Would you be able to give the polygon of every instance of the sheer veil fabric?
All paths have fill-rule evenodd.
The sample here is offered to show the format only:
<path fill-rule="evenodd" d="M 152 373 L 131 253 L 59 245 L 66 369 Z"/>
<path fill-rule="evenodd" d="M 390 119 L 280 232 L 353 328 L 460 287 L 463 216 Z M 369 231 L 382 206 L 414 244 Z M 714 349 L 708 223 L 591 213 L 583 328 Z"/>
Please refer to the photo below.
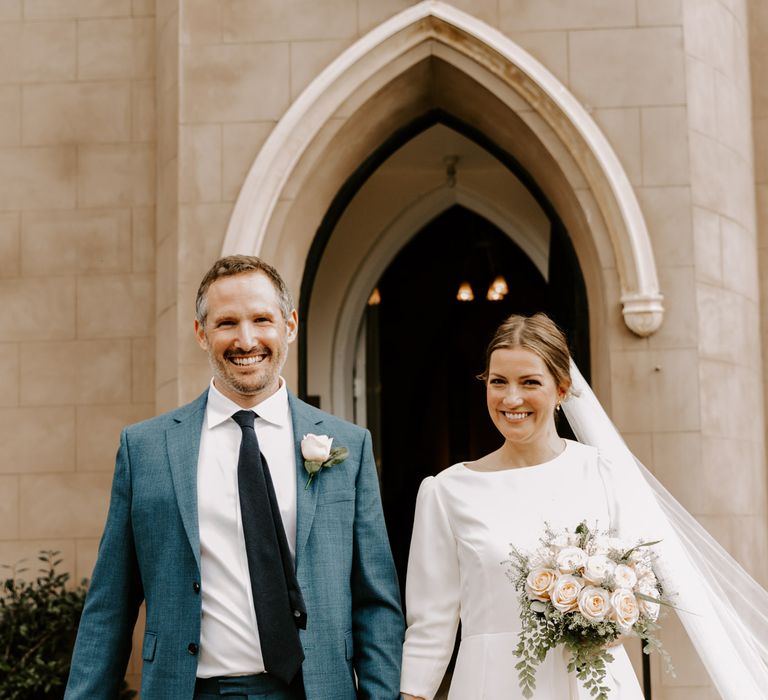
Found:
<path fill-rule="evenodd" d="M 768 696 L 768 593 L 706 531 L 632 454 L 576 366 L 571 362 L 572 391 L 562 407 L 578 441 L 598 448 L 607 458 L 605 480 L 615 492 L 618 512 L 612 515 L 624 537 L 662 539 L 653 549 L 658 553 L 657 569 L 665 591 L 677 608 L 677 614 L 718 691 L 724 700 L 765 700 Z"/>

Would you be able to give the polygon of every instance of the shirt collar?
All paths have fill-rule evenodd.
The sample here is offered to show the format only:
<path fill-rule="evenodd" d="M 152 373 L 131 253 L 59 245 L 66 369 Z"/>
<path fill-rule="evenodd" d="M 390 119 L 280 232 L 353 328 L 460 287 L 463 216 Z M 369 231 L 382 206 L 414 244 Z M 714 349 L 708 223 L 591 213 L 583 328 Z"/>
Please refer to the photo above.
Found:
<path fill-rule="evenodd" d="M 284 379 L 280 376 L 280 386 L 276 392 L 255 406 L 250 409 L 257 413 L 260 418 L 269 423 L 282 427 L 289 425 L 290 419 L 290 409 L 288 399 L 287 385 Z M 206 414 L 206 425 L 210 429 L 222 423 L 228 419 L 236 412 L 244 409 L 221 393 L 216 387 L 212 378 L 209 387 Z"/>

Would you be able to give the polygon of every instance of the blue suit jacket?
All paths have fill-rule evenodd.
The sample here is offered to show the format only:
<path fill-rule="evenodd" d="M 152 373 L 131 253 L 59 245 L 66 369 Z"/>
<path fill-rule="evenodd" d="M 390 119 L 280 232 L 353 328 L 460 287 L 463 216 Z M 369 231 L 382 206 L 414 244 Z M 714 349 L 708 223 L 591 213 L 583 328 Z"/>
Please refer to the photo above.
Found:
<path fill-rule="evenodd" d="M 191 404 L 122 430 L 108 516 L 77 637 L 65 699 L 70 700 L 114 699 L 130 654 L 132 633 L 141 601 L 146 600 L 146 623 L 142 651 L 141 700 L 192 700 L 201 622 L 200 563 L 196 476 L 200 436 L 207 398 L 207 391 Z M 296 571 L 308 611 L 308 628 L 300 633 L 306 656 L 302 669 L 307 700 L 326 700 L 362 698 L 389 700 L 399 697 L 399 669 L 404 628 L 397 582 L 386 533 L 369 432 L 331 416 L 289 395 L 296 444 L 297 482 Z M 307 490 L 299 439 L 306 433 L 329 434 L 337 446 L 346 446 L 350 452 L 345 461 L 318 474 Z"/>

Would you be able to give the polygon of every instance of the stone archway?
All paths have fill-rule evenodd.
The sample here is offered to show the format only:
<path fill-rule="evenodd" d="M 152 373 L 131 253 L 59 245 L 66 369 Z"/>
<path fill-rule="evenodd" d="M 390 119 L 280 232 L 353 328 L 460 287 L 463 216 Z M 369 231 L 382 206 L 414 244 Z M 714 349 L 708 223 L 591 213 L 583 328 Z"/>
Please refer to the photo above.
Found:
<path fill-rule="evenodd" d="M 615 154 L 587 112 L 550 72 L 502 33 L 445 3 L 426 0 L 398 14 L 356 42 L 323 71 L 292 105 L 275 128 L 251 168 L 230 221 L 222 252 L 258 252 L 275 261 L 294 285 L 304 273 L 296 252 L 307 251 L 326 208 L 353 168 L 401 124 L 429 107 L 437 92 L 433 84 L 446 76 L 488 96 L 481 111 L 476 103 L 452 102 L 449 92 L 442 95 L 443 107 L 474 124 L 504 145 L 505 140 L 516 146 L 509 149 L 544 187 L 566 224 L 587 275 L 589 296 L 601 306 L 621 303 L 625 324 L 638 335 L 649 335 L 659 328 L 664 315 L 649 236 L 634 193 Z M 617 299 L 605 299 L 604 278 L 615 267 Z M 323 164 L 323 183 L 312 179 L 317 165 Z"/>
<path fill-rule="evenodd" d="M 455 188 L 441 187 L 430 192 L 399 212 L 389 225 L 385 226 L 376 242 L 364 259 L 347 287 L 338 313 L 331 355 L 331 410 L 338 415 L 351 416 L 351 397 L 349 391 L 349 368 L 354 364 L 357 331 L 370 291 L 370 280 L 377 280 L 402 248 L 414 235 L 438 215 L 457 204 L 487 219 L 521 247 L 545 279 L 547 275 L 546 252 L 541 250 L 541 241 L 530 236 L 528 231 L 517 229 L 508 213 L 500 210 L 483 198 L 482 194 L 460 187 Z"/>

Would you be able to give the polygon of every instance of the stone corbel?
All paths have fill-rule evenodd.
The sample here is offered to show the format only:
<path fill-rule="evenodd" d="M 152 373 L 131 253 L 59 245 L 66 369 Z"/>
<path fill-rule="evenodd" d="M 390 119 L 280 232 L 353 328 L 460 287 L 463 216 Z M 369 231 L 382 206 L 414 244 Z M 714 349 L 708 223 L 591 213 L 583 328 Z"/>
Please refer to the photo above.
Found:
<path fill-rule="evenodd" d="M 663 295 L 659 294 L 648 294 L 636 293 L 634 294 L 624 294 L 621 298 L 623 319 L 626 325 L 632 332 L 641 337 L 650 336 L 660 328 L 664 316 Z"/>

